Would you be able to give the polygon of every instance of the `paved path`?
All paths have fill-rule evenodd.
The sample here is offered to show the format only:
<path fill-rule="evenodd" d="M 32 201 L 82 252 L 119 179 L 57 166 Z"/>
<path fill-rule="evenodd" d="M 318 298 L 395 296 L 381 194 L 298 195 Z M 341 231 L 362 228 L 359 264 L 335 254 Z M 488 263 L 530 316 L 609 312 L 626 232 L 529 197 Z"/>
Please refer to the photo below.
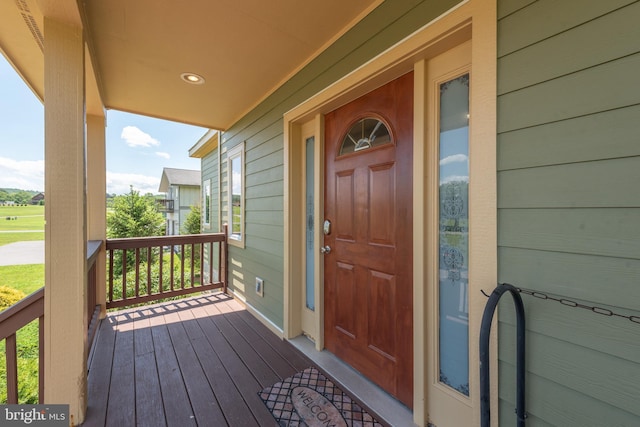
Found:
<path fill-rule="evenodd" d="M 44 241 L 25 241 L 12 243 L 6 245 L 0 246 L 0 266 L 30 264 L 44 264 Z"/>

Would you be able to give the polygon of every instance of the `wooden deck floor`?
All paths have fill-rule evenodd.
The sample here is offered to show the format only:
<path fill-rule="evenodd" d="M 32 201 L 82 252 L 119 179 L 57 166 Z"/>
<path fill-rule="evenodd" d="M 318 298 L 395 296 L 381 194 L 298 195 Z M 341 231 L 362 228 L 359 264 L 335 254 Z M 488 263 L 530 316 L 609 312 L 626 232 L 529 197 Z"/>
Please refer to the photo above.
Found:
<path fill-rule="evenodd" d="M 101 324 L 94 349 L 89 361 L 88 394 L 88 409 L 85 426 L 224 426 L 275 426 L 276 422 L 258 396 L 259 391 L 313 364 L 289 343 L 278 338 L 233 299 L 221 293 L 217 293 L 110 314 Z"/>

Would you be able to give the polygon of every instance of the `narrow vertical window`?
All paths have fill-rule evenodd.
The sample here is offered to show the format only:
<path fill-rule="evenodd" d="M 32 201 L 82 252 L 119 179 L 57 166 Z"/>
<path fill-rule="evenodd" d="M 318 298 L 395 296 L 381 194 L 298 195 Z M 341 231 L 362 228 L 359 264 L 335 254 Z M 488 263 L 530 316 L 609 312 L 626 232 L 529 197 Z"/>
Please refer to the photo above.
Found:
<path fill-rule="evenodd" d="M 231 242 L 237 242 L 242 245 L 244 241 L 244 142 L 229 150 L 227 160 L 228 196 L 228 212 L 229 238 Z"/>
<path fill-rule="evenodd" d="M 211 180 L 206 180 L 204 187 L 204 194 L 203 201 L 204 199 L 203 213 L 204 225 L 206 228 L 210 228 L 211 222 Z"/>
<path fill-rule="evenodd" d="M 305 170 L 306 218 L 306 253 L 305 257 L 306 275 L 306 288 L 305 286 L 306 295 L 305 300 L 307 308 L 313 311 L 315 307 L 314 280 L 315 272 L 314 262 L 315 258 L 314 243 L 315 245 L 314 232 L 314 202 L 315 198 L 314 187 L 314 137 L 310 137 L 306 139 L 305 150 L 305 162 L 306 166 Z"/>
<path fill-rule="evenodd" d="M 456 390 L 464 395 L 469 396 L 469 332 L 468 301 L 468 240 L 469 228 L 468 217 L 469 151 L 469 74 L 440 84 L 439 123 L 439 370 L 440 382 Z"/>

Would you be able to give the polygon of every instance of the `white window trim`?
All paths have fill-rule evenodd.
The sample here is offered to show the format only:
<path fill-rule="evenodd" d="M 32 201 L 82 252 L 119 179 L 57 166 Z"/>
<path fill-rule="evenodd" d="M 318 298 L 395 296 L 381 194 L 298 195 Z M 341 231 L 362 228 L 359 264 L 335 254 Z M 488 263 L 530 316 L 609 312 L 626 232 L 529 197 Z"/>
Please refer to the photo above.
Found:
<path fill-rule="evenodd" d="M 236 146 L 227 151 L 227 197 L 228 201 L 227 208 L 227 222 L 229 226 L 228 242 L 229 244 L 243 248 L 245 247 L 245 174 L 245 152 L 244 141 Z M 234 236 L 232 232 L 233 221 L 232 220 L 233 211 L 232 200 L 232 174 L 231 161 L 239 156 L 240 158 L 242 170 L 241 177 L 241 189 L 240 212 L 241 217 L 240 228 L 240 237 Z"/>

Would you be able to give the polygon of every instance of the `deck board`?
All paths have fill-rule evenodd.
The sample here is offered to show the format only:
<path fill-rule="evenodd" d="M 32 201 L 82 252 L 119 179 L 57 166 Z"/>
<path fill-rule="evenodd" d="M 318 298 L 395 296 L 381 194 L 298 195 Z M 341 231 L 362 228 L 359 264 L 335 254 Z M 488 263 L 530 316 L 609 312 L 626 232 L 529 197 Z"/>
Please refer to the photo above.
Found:
<path fill-rule="evenodd" d="M 198 323 L 201 327 L 211 345 L 215 350 L 226 369 L 250 410 L 252 414 L 260 425 L 269 425 L 269 421 L 275 425 L 275 421 L 257 394 L 262 388 L 254 377 L 249 369 L 244 365 L 234 349 L 226 340 L 211 318 L 208 316 L 198 318 Z M 200 314 L 203 312 L 209 314 L 203 307 L 193 311 Z"/>
<path fill-rule="evenodd" d="M 167 326 L 169 331 L 187 390 L 189 395 L 196 419 L 209 419 L 212 425 L 224 425 L 226 421 L 204 373 L 184 327 L 181 322 L 177 313 L 173 313 L 164 317 L 168 322 Z"/>
<path fill-rule="evenodd" d="M 245 426 L 249 427 L 258 425 L 250 410 L 246 405 L 242 396 L 236 387 L 217 354 L 210 344 L 196 319 L 190 311 L 180 313 L 181 319 L 185 322 L 184 326 L 191 340 L 191 343 L 199 359 L 206 376 L 217 399 L 229 425 Z"/>
<path fill-rule="evenodd" d="M 87 408 L 87 420 L 91 420 L 84 425 L 88 427 L 101 426 L 105 424 L 111 375 L 90 374 L 88 378 L 87 393 L 92 397 Z M 115 344 L 116 332 L 110 319 L 106 319 L 100 326 L 95 339 L 99 337 L 103 344 L 104 350 L 94 351 L 89 365 L 91 370 L 98 373 L 111 372 L 113 357 L 113 351 Z"/>
<path fill-rule="evenodd" d="M 278 377 L 273 371 L 251 347 L 245 339 L 233 327 L 226 316 L 219 315 L 221 313 L 216 305 L 211 305 L 204 308 L 212 316 L 211 318 L 215 325 L 222 333 L 224 337 L 234 349 L 237 354 L 254 376 L 262 388 L 273 384 L 278 381 Z"/>
<path fill-rule="evenodd" d="M 134 320 L 134 338 L 135 360 L 134 364 L 135 378 L 135 390 L 136 424 L 138 426 L 161 427 L 166 425 L 163 407 L 162 406 L 162 396 L 156 362 L 152 333 L 150 327 L 149 319 L 145 317 Z"/>
<path fill-rule="evenodd" d="M 130 322 L 126 322 L 126 315 L 118 315 L 115 317 L 116 323 L 116 338 L 113 353 L 114 354 L 111 372 L 111 384 L 109 391 L 106 422 L 105 425 L 117 427 L 125 425 L 135 419 L 135 406 L 130 403 L 134 401 L 135 391 L 135 383 L 131 380 L 134 376 L 134 359 L 133 326 Z"/>
<path fill-rule="evenodd" d="M 84 426 L 122 426 L 135 424 L 141 426 L 275 426 L 276 422 L 258 396 L 260 390 L 313 364 L 290 344 L 276 336 L 232 298 L 218 292 L 207 295 L 112 313 L 101 323 L 89 365 L 87 417 Z"/>

